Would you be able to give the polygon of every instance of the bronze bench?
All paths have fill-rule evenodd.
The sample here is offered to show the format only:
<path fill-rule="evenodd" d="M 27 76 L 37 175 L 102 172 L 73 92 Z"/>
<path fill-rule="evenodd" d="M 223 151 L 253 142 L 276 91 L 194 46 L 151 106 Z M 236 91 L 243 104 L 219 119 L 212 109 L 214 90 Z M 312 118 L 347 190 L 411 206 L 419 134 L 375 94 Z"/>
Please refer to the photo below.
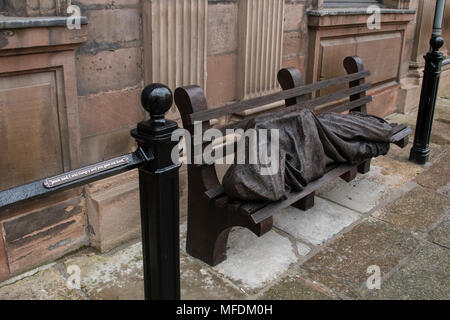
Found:
<path fill-rule="evenodd" d="M 344 164 L 331 167 L 324 176 L 308 184 L 303 191 L 290 193 L 286 199 L 275 202 L 242 202 L 229 199 L 219 181 L 214 164 L 188 164 L 188 202 L 187 253 L 213 266 L 218 264 L 226 259 L 226 246 L 229 233 L 232 227 L 239 226 L 247 228 L 259 237 L 271 230 L 273 222 L 272 216 L 278 211 L 289 206 L 293 206 L 302 210 L 313 208 L 315 191 L 339 177 L 348 182 L 354 179 L 358 173 L 367 173 L 370 169 L 370 159 L 355 166 Z M 190 86 L 179 88 L 175 91 L 175 101 L 181 115 L 184 128 L 194 135 L 194 122 L 201 121 L 204 131 L 211 128 L 210 120 L 263 106 L 283 99 L 288 110 L 307 108 L 319 113 L 324 111 L 343 112 L 351 110 L 367 112 L 366 104 L 372 101 L 372 97 L 365 92 L 371 87 L 364 79 L 370 75 L 370 70 L 364 70 L 360 57 L 346 57 L 343 63 L 348 75 L 303 86 L 301 74 L 296 68 L 281 69 L 278 74 L 278 79 L 283 91 L 240 102 L 214 109 L 208 109 L 204 91 L 199 86 Z M 408 144 L 408 137 L 412 130 L 404 125 L 396 125 L 395 130 L 395 144 L 403 148 Z M 347 88 L 325 95 L 311 98 L 314 93 L 329 87 L 348 84 Z M 249 118 L 216 128 L 225 134 L 226 129 L 244 128 L 248 122 Z M 201 144 L 203 149 L 211 142 Z M 194 148 L 194 142 L 192 138 L 191 147 Z"/>

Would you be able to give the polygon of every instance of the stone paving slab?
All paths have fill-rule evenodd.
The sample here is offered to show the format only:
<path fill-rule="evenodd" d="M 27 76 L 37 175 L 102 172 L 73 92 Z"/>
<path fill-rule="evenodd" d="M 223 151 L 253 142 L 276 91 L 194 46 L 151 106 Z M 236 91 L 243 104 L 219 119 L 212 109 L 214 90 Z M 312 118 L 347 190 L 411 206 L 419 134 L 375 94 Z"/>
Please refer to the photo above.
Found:
<path fill-rule="evenodd" d="M 438 98 L 437 100 L 435 114 L 434 118 L 438 121 L 445 122 L 450 122 L 450 98 Z"/>
<path fill-rule="evenodd" d="M 387 205 L 379 210 L 373 213 L 373 216 L 402 228 L 416 232 L 427 232 L 439 218 L 446 214 L 450 208 L 450 198 L 437 193 L 435 191 L 418 186 Z"/>
<path fill-rule="evenodd" d="M 448 146 L 443 153 L 439 157 L 428 170 L 422 173 L 417 177 L 415 181 L 419 184 L 425 187 L 440 191 L 445 194 L 446 190 L 448 194 L 448 189 L 444 187 L 448 186 L 450 179 L 450 149 Z"/>
<path fill-rule="evenodd" d="M 450 197 L 450 182 L 445 185 L 437 189 L 437 192 Z"/>
<path fill-rule="evenodd" d="M 415 126 L 416 125 L 417 117 L 417 113 L 415 112 L 410 112 L 406 114 L 400 113 L 396 113 L 389 115 L 384 118 L 390 123 L 403 123 L 411 127 Z"/>
<path fill-rule="evenodd" d="M 337 203 L 343 206 L 361 213 L 366 213 L 370 211 L 389 195 L 392 191 L 392 189 L 384 185 L 365 179 L 364 176 L 358 176 L 356 179 L 348 183 L 340 179 L 334 181 L 318 191 L 318 196 Z"/>
<path fill-rule="evenodd" d="M 261 297 L 258 299 L 265 300 L 329 300 L 336 298 L 317 289 L 317 285 L 314 289 L 312 285 L 308 285 L 306 281 L 297 276 L 289 275 L 282 279 L 279 283 L 272 287 Z"/>
<path fill-rule="evenodd" d="M 318 282 L 333 290 L 336 293 L 340 293 L 341 297 L 357 298 L 360 292 L 370 275 L 367 272 L 369 266 L 375 265 L 379 267 L 383 275 L 389 272 L 403 259 L 412 253 L 419 245 L 419 241 L 415 239 L 408 234 L 400 231 L 386 223 L 369 218 L 338 239 L 334 242 L 326 247 L 300 267 L 299 272 L 306 277 Z"/>
<path fill-rule="evenodd" d="M 211 268 L 184 253 L 180 253 L 180 273 L 181 279 L 180 283 L 181 291 L 181 298 L 185 300 L 222 300 L 245 299 L 247 296 L 246 292 L 241 290 L 237 287 L 225 281 L 211 271 Z"/>
<path fill-rule="evenodd" d="M 289 269 L 290 265 L 298 260 L 295 248 L 288 238 L 282 236 L 273 230 L 259 238 L 248 230 L 243 228 L 235 228 L 230 234 L 228 242 L 227 259 L 213 269 L 232 280 L 238 287 L 243 287 L 245 291 L 257 289 L 272 281 Z"/>
<path fill-rule="evenodd" d="M 385 156 L 398 161 L 406 163 L 415 165 L 413 163 L 409 162 L 409 158 L 411 150 L 413 146 L 412 139 L 413 141 L 413 133 L 410 138 L 410 143 L 403 149 L 396 146 L 392 144 L 389 153 Z M 430 143 L 430 151 L 431 151 L 428 164 L 422 165 L 416 165 L 425 168 L 431 166 L 432 162 L 435 161 L 438 156 L 442 153 L 445 146 L 440 145 L 432 143 Z"/>
<path fill-rule="evenodd" d="M 310 243 L 316 245 L 320 245 L 330 239 L 344 228 L 348 226 L 359 219 L 360 215 L 356 212 L 329 201 L 316 197 L 315 200 L 315 206 L 306 212 L 293 207 L 289 207 L 282 210 L 274 216 L 274 226 L 296 238 Z"/>
<path fill-rule="evenodd" d="M 450 119 L 445 118 L 447 113 L 448 105 L 442 103 L 436 105 L 435 117 L 434 119 L 430 141 L 433 143 L 442 145 L 450 143 Z M 411 112 L 407 114 L 394 114 L 385 118 L 391 123 L 395 122 L 398 123 L 403 123 L 415 130 L 417 119 L 417 112 Z"/>
<path fill-rule="evenodd" d="M 81 273 L 81 289 L 91 299 L 114 300 L 122 300 L 126 299 L 141 300 L 144 298 L 143 276 L 142 263 L 142 247 L 140 241 L 114 254 L 101 256 L 94 253 L 84 255 L 66 260 L 64 264 L 66 270 L 71 266 L 79 266 Z"/>
<path fill-rule="evenodd" d="M 441 145 L 446 145 L 450 143 L 450 122 L 434 121 L 431 134 L 430 142 Z"/>
<path fill-rule="evenodd" d="M 441 97 L 437 99 L 434 116 L 434 121 L 441 122 L 450 122 L 450 99 Z M 417 110 L 405 114 L 397 113 L 387 116 L 386 118 L 390 123 L 395 122 L 400 123 L 404 123 L 415 127 L 417 120 Z"/>
<path fill-rule="evenodd" d="M 66 280 L 58 270 L 53 267 L 39 272 L 29 277 L 22 279 L 15 283 L 1 287 L 0 290 L 0 300 L 85 300 L 84 295 L 78 290 L 71 290 L 66 285 Z"/>
<path fill-rule="evenodd" d="M 380 290 L 372 290 L 364 297 L 367 299 L 381 299 L 385 300 L 396 299 L 445 300 L 450 299 L 450 250 L 428 243 L 410 257 L 402 267 L 385 281 L 382 282 Z"/>
<path fill-rule="evenodd" d="M 447 216 L 442 222 L 438 224 L 436 228 L 432 230 L 429 234 L 429 240 L 434 243 L 450 249 L 450 216 Z"/>
<path fill-rule="evenodd" d="M 372 160 L 371 170 L 367 173 L 364 177 L 374 182 L 385 185 L 391 187 L 398 188 L 412 180 L 426 169 L 424 167 L 410 162 L 402 162 L 385 156 L 381 156 Z"/>
<path fill-rule="evenodd" d="M 65 263 L 65 268 L 75 265 L 79 267 L 81 271 L 81 289 L 90 299 L 99 300 L 140 300 L 144 299 L 144 290 L 142 260 L 142 244 L 138 242 L 111 255 L 98 255 L 94 253 L 80 256 L 72 259 L 68 259 Z M 182 299 L 191 300 L 201 299 L 205 300 L 222 299 L 241 299 L 245 298 L 245 294 L 235 287 L 221 279 L 211 271 L 209 267 L 202 266 L 196 259 L 192 258 L 181 252 L 180 259 L 181 295 Z"/>

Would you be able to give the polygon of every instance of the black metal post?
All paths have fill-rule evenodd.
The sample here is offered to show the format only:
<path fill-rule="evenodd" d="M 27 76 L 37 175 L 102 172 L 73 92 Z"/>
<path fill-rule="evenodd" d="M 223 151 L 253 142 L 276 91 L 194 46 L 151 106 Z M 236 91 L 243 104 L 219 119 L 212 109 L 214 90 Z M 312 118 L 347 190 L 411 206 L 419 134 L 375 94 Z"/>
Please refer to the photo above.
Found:
<path fill-rule="evenodd" d="M 430 150 L 429 146 L 436 101 L 441 71 L 442 63 L 444 59 L 443 55 L 439 50 L 445 42 L 441 36 L 443 14 L 444 10 L 445 0 L 437 0 L 432 37 L 430 41 L 430 50 L 425 57 L 425 68 L 419 107 L 413 148 L 411 149 L 410 160 L 419 164 L 425 164 L 428 160 L 430 154 Z"/>
<path fill-rule="evenodd" d="M 171 133 L 178 128 L 176 122 L 166 120 L 164 116 L 171 106 L 173 101 L 172 93 L 166 86 L 159 84 L 152 84 L 144 89 L 142 93 L 142 105 L 150 114 L 150 120 L 139 123 L 137 129 L 132 130 L 131 134 L 137 140 L 138 144 L 150 159 L 139 171 L 140 195 L 144 272 L 145 298 L 155 300 L 180 300 L 179 238 L 179 170 L 180 164 L 173 162 L 171 158 L 172 150 L 178 143 L 171 141 Z"/>

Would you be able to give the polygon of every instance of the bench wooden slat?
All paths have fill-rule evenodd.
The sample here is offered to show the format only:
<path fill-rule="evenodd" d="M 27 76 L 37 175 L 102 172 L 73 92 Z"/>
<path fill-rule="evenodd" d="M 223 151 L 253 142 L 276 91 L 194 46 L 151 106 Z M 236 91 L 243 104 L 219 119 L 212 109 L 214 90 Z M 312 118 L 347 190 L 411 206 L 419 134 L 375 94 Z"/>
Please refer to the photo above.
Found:
<path fill-rule="evenodd" d="M 287 199 L 271 203 L 255 213 L 250 215 L 254 223 L 259 223 L 272 216 L 276 212 L 291 205 L 335 179 L 341 176 L 355 167 L 355 165 L 342 164 L 328 172 L 322 177 L 316 180 L 311 182 L 305 187 L 303 191 L 299 192 L 293 192 L 289 194 Z"/>
<path fill-rule="evenodd" d="M 412 129 L 408 127 L 403 130 L 399 132 L 392 136 L 393 141 L 397 141 L 402 139 L 408 136 L 412 133 Z"/>
<path fill-rule="evenodd" d="M 238 212 L 241 206 L 245 204 L 245 202 L 240 201 L 229 198 L 225 193 L 214 200 L 215 206 L 220 207 L 218 208 L 226 209 L 233 212 Z"/>
<path fill-rule="evenodd" d="M 248 202 L 240 207 L 241 214 L 242 213 L 246 215 L 250 215 L 254 213 L 263 208 L 271 203 L 272 202 Z"/>
<path fill-rule="evenodd" d="M 217 198 L 220 196 L 225 194 L 225 191 L 222 185 L 219 185 L 217 186 L 206 191 L 205 190 L 205 195 L 206 195 L 208 199 L 212 200 Z"/>
<path fill-rule="evenodd" d="M 408 127 L 404 124 L 396 124 L 393 128 L 393 133 L 394 135 L 407 128 Z"/>
<path fill-rule="evenodd" d="M 334 101 L 359 93 L 364 92 L 371 88 L 371 83 L 366 83 L 361 85 L 338 91 L 334 93 L 306 101 L 301 102 L 293 106 L 284 109 L 282 112 L 291 111 L 291 107 L 293 111 L 297 108 L 306 108 L 311 110 L 315 107 L 326 103 Z M 356 101 L 358 100 L 353 100 Z"/>
<path fill-rule="evenodd" d="M 237 149 L 238 141 L 235 142 L 227 144 L 224 143 L 220 145 L 214 147 L 212 153 L 215 159 L 224 159 L 229 156 L 234 155 Z M 202 144 L 202 151 L 204 152 L 206 147 L 212 143 L 213 142 L 207 142 Z M 206 165 L 214 165 L 212 164 L 207 164 L 203 162 L 203 163 L 192 164 L 197 167 L 202 167 Z M 215 157 L 220 150 L 221 148 L 222 156 L 219 158 Z M 220 164 L 222 163 L 217 163 Z"/>
<path fill-rule="evenodd" d="M 365 96 L 363 98 L 349 102 L 344 103 L 333 107 L 329 109 L 324 110 L 324 112 L 334 112 L 339 113 L 356 108 L 369 103 L 372 102 L 372 96 Z"/>
<path fill-rule="evenodd" d="M 409 140 L 409 136 L 412 132 L 412 129 L 408 127 L 397 133 L 392 136 L 393 142 L 395 144 L 402 148 L 406 147 L 406 144 L 407 146 Z"/>
<path fill-rule="evenodd" d="M 291 98 L 303 95 L 322 89 L 327 88 L 331 86 L 338 85 L 364 78 L 370 75 L 370 70 L 365 70 L 363 71 L 336 78 L 325 80 L 311 84 L 287 90 L 240 102 L 219 108 L 200 111 L 189 115 L 190 125 L 195 121 L 206 121 L 233 113 L 239 112 L 265 105 L 281 100 L 285 100 Z"/>

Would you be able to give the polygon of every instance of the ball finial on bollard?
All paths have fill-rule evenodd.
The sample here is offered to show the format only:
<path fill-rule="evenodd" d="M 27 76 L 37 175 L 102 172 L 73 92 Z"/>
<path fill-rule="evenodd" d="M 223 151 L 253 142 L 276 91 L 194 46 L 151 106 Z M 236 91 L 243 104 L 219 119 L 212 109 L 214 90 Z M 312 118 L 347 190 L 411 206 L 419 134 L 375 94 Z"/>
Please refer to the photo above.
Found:
<path fill-rule="evenodd" d="M 157 83 L 146 86 L 142 92 L 141 99 L 142 105 L 146 111 L 150 113 L 151 119 L 155 121 L 164 121 L 164 116 L 171 107 L 173 102 L 173 96 L 171 90 L 166 86 L 162 84 Z"/>

